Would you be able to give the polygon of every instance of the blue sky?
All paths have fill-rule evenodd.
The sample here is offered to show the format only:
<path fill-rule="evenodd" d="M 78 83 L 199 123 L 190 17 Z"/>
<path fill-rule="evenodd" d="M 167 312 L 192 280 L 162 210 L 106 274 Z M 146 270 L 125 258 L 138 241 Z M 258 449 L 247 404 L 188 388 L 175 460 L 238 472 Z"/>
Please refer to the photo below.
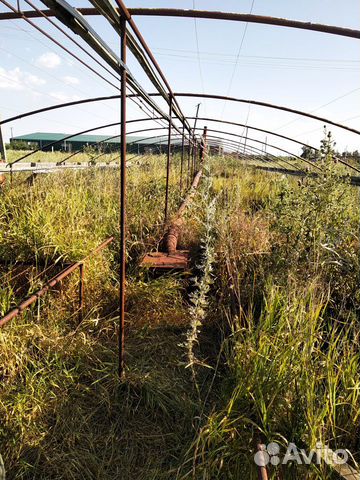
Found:
<path fill-rule="evenodd" d="M 287 106 L 326 117 L 360 130 L 360 52 L 358 40 L 313 32 L 270 26 L 220 21 L 151 17 L 135 17 L 136 22 L 166 75 L 174 91 L 203 92 L 260 100 Z M 63 101 L 94 96 L 115 94 L 116 90 L 98 78 L 22 20 L 0 22 L 0 113 L 3 118 L 22 112 Z M 360 7 L 358 0 L 323 0 L 319 1 L 303 0 L 297 2 L 286 0 L 247 0 L 215 2 L 202 0 L 178 1 L 160 0 L 156 1 L 128 0 L 127 6 L 191 8 L 249 13 L 252 5 L 254 14 L 275 16 L 299 20 L 330 24 L 359 29 Z M 221 118 L 272 130 L 318 146 L 322 135 L 322 123 L 302 119 L 297 116 L 259 107 L 209 100 L 200 100 L 200 115 Z M 77 107 L 18 121 L 4 127 L 4 136 L 18 135 L 35 131 L 72 132 L 116 121 L 119 117 L 118 102 Z M 119 51 L 118 38 L 104 19 L 92 17 L 89 21 L 114 50 Z M 340 150 L 360 149 L 359 137 L 336 128 L 331 128 Z M 67 47 L 78 53 L 77 49 L 43 19 L 35 21 L 38 25 L 52 33 Z M 137 75 L 148 91 L 154 90 L 130 54 L 128 62 L 131 71 Z M 185 115 L 195 114 L 196 99 L 180 99 Z M 143 116 L 129 101 L 129 117 L 136 118 Z M 299 148 L 288 142 L 276 142 L 283 147 L 297 153 Z M 70 0 L 73 6 L 90 6 L 86 1 Z M 116 134 L 118 130 L 114 127 L 98 133 Z M 253 138 L 264 140 L 265 134 L 252 133 Z M 229 130 L 238 134 L 243 131 L 240 127 L 234 127 Z M 2 5 L 0 11 L 7 11 L 6 7 Z M 38 7 L 42 2 L 34 0 Z"/>

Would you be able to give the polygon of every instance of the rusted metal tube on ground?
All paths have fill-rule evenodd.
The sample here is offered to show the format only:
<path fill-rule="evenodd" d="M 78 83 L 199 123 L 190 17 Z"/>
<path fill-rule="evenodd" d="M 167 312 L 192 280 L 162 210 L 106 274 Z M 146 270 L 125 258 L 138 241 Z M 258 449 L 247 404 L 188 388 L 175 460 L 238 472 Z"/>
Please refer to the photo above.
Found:
<path fill-rule="evenodd" d="M 20 314 L 31 305 L 37 301 L 41 297 L 51 288 L 62 281 L 66 277 L 69 275 L 79 267 L 79 262 L 73 264 L 69 267 L 64 270 L 59 274 L 51 279 L 45 286 L 20 303 L 19 306 L 9 312 L 0 320 L 0 327 L 1 327 L 14 318 Z"/>
<path fill-rule="evenodd" d="M 194 177 L 190 190 L 185 198 L 181 204 L 178 210 L 176 217 L 170 224 L 164 237 L 163 245 L 167 253 L 172 254 L 176 252 L 178 240 L 184 223 L 183 215 L 187 207 L 192 200 L 195 194 L 201 178 L 202 174 L 202 169 L 203 163 L 205 159 L 206 145 L 206 141 L 207 127 L 204 128 L 201 145 L 202 145 L 201 154 L 201 160 L 200 169 Z"/>
<path fill-rule="evenodd" d="M 199 170 L 195 176 L 189 192 L 188 194 L 182 203 L 177 213 L 176 219 L 170 224 L 164 237 L 164 248 L 167 253 L 171 254 L 175 252 L 177 248 L 178 239 L 180 235 L 184 222 L 183 215 L 187 207 L 191 201 L 196 192 L 200 179 L 202 175 L 202 170 Z"/>
<path fill-rule="evenodd" d="M 48 291 L 53 287 L 59 283 L 73 272 L 79 268 L 82 263 L 100 251 L 113 241 L 114 237 L 110 237 L 102 243 L 88 255 L 80 261 L 74 263 L 67 267 L 55 276 L 50 279 L 43 287 L 33 294 L 21 302 L 17 307 L 13 309 L 0 319 L 0 327 L 1 327 L 11 320 L 16 317 L 20 314 L 26 309 L 34 303 Z"/>

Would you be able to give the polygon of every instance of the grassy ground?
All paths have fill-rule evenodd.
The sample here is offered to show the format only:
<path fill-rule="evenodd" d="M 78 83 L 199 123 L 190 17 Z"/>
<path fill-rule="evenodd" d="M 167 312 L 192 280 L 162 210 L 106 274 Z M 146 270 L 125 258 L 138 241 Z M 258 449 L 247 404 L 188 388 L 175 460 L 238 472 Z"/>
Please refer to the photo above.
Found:
<path fill-rule="evenodd" d="M 46 266 L 80 259 L 108 236 L 115 234 L 115 243 L 85 266 L 86 312 L 84 321 L 78 325 L 76 289 L 78 280 L 74 276 L 32 309 L 0 330 L 0 447 L 10 479 L 210 479 L 257 478 L 253 457 L 256 442 L 277 441 L 284 449 L 290 441 L 309 450 L 318 440 L 337 448 L 348 448 L 358 460 L 357 422 L 360 414 L 358 374 L 358 205 L 357 190 L 339 181 L 337 167 L 325 161 L 326 175 L 305 182 L 244 168 L 235 161 L 210 160 L 201 187 L 187 215 L 187 225 L 179 243 L 192 249 L 196 282 L 187 275 L 154 276 L 138 269 L 138 260 L 147 250 L 156 249 L 163 230 L 164 157 L 153 157 L 129 169 L 128 214 L 127 352 L 125 381 L 117 379 L 118 221 L 118 172 L 66 172 L 37 178 L 33 188 L 19 182 L 17 188 L 7 187 L 0 198 L 1 250 L 3 282 L 0 305 L 3 313 L 44 280 L 35 276 Z M 312 466 L 304 468 L 271 468 L 271 478 L 326 479 L 332 475 L 327 468 Z M 181 199 L 178 186 L 179 162 L 176 158 L 171 179 L 170 212 L 174 212 Z M 32 266 L 24 277 L 14 278 L 15 268 L 25 264 Z"/>

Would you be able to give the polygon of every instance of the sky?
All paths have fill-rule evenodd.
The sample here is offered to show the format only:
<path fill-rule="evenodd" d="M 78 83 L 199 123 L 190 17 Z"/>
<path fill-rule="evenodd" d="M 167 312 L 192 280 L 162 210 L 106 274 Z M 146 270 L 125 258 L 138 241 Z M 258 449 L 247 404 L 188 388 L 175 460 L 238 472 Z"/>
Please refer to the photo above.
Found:
<path fill-rule="evenodd" d="M 264 25 L 214 20 L 135 16 L 135 21 L 159 63 L 174 92 L 191 92 L 216 94 L 268 102 L 312 113 L 360 130 L 360 57 L 359 40 L 309 31 Z M 0 115 L 3 119 L 26 111 L 58 103 L 85 98 L 117 94 L 117 90 L 85 67 L 23 20 L 0 21 Z M 127 7 L 159 7 L 213 10 L 257 14 L 360 29 L 360 5 L 358 0 L 303 0 L 299 1 L 279 0 L 224 0 L 220 3 L 212 0 L 184 0 L 180 1 L 160 0 L 127 0 Z M 323 136 L 323 123 L 272 109 L 219 100 L 213 100 L 178 98 L 185 116 L 194 116 L 197 103 L 201 102 L 199 116 L 216 118 L 274 131 L 318 147 Z M 71 133 L 116 122 L 119 118 L 119 102 L 115 100 L 54 111 L 3 125 L 4 138 L 38 131 Z M 115 52 L 119 54 L 119 38 L 104 18 L 88 17 L 88 21 Z M 329 127 L 340 151 L 360 149 L 359 136 L 335 127 Z M 94 62 L 44 19 L 33 21 L 40 27 L 53 34 L 61 44 L 80 56 L 88 66 L 95 66 Z M 300 146 L 265 134 L 249 130 L 249 136 L 260 141 L 267 141 L 269 152 L 276 153 L 273 144 L 296 154 L 300 153 Z M 148 92 L 155 90 L 136 61 L 129 53 L 128 67 Z M 211 128 L 243 135 L 245 128 L 198 121 L 199 128 L 206 124 Z M 146 115 L 129 99 L 128 104 L 128 118 L 136 119 Z M 98 130 L 94 133 L 115 135 L 119 131 L 118 126 Z M 68 0 L 75 7 L 88 7 L 91 3 L 84 0 Z M 143 124 L 129 126 L 128 131 L 133 132 Z M 40 0 L 32 0 L 37 7 L 45 8 Z M 109 73 L 104 72 L 105 77 L 119 84 Z M 22 0 L 21 7 L 26 10 L 31 8 Z M 7 6 L 1 5 L 0 12 L 8 11 Z M 17 0 L 7 0 L 16 7 Z M 166 110 L 165 103 L 158 102 Z"/>

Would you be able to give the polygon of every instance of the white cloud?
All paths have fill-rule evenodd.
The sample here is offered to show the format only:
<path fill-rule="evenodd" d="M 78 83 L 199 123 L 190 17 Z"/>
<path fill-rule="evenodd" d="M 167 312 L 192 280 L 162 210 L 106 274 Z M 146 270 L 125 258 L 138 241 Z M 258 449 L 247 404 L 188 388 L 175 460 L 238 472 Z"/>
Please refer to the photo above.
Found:
<path fill-rule="evenodd" d="M 0 67 L 0 89 L 14 90 L 19 91 L 29 89 L 43 85 L 47 82 L 45 80 L 35 75 L 22 71 L 19 67 L 9 70 Z"/>
<path fill-rule="evenodd" d="M 60 101 L 64 103 L 67 102 L 75 101 L 80 99 L 80 97 L 76 95 L 69 95 L 63 92 L 57 91 L 59 92 L 50 92 L 50 94 L 49 95 L 55 99 Z"/>
<path fill-rule="evenodd" d="M 56 54 L 52 52 L 47 52 L 38 57 L 35 63 L 39 66 L 44 68 L 53 69 L 57 67 L 61 64 L 61 58 Z"/>
<path fill-rule="evenodd" d="M 46 82 L 45 80 L 35 75 L 31 74 L 25 74 L 26 80 L 27 83 L 34 86 L 40 86 L 45 84 Z"/>
<path fill-rule="evenodd" d="M 63 80 L 67 85 L 77 85 L 81 82 L 80 81 L 77 77 L 71 76 L 65 76 L 64 75 Z"/>

